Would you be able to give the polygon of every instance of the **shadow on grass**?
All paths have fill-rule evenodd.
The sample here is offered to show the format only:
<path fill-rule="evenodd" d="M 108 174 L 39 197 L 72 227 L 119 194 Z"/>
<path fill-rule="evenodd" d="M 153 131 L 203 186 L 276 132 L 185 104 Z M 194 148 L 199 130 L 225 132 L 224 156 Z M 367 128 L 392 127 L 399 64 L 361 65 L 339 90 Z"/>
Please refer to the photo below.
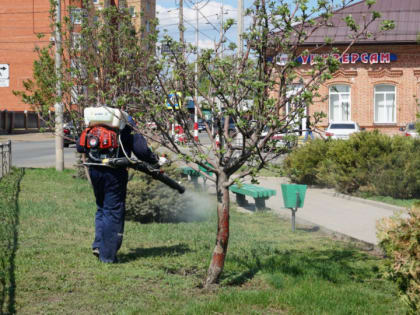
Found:
<path fill-rule="evenodd" d="M 137 259 L 153 257 L 160 256 L 179 256 L 191 251 L 186 244 L 181 243 L 176 245 L 170 246 L 165 246 L 146 248 L 139 248 L 133 249 L 128 253 L 124 253 L 118 254 L 118 259 L 119 263 L 126 263 Z"/>
<path fill-rule="evenodd" d="M 1 286 L 0 299 L 0 314 L 16 314 L 15 298 L 16 290 L 15 267 L 15 259 L 18 246 L 19 207 L 18 198 L 20 191 L 20 183 L 24 175 L 24 169 L 14 170 L 18 172 L 16 181 L 13 184 L 12 191 L 10 191 L 6 188 L 3 192 L 3 194 L 11 194 L 11 196 L 4 196 L 0 194 L 1 198 L 12 200 L 8 207 L 6 206 L 5 212 L 2 212 L 2 222 L 5 226 L 0 229 L 5 235 L 0 235 L 3 247 L 3 251 L 0 258 L 0 282 Z"/>
<path fill-rule="evenodd" d="M 311 227 L 296 227 L 296 230 L 300 231 L 311 232 L 317 232 L 321 229 L 320 228 L 319 226 L 313 226 Z"/>
<path fill-rule="evenodd" d="M 227 285 L 241 285 L 252 279 L 259 270 L 269 275 L 282 274 L 296 278 L 303 278 L 307 277 L 320 279 L 335 283 L 339 283 L 345 281 L 362 281 L 373 276 L 371 267 L 357 265 L 356 263 L 360 261 L 366 260 L 367 255 L 352 249 L 330 249 L 324 250 L 309 249 L 305 250 L 297 250 L 281 251 L 277 250 L 266 252 L 264 250 L 256 251 L 252 251 L 250 256 L 235 257 L 231 257 L 243 271 L 226 274 L 224 281 Z"/>

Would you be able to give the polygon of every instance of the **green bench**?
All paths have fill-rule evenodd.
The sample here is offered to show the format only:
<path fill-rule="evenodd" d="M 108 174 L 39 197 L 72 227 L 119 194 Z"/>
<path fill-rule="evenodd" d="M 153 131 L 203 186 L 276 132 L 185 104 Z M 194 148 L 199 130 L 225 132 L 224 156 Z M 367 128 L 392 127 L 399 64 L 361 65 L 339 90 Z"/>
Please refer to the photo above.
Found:
<path fill-rule="evenodd" d="M 265 200 L 271 197 L 276 195 L 276 190 L 262 187 L 250 184 L 244 184 L 240 185 L 233 185 L 229 188 L 231 192 L 235 193 L 236 197 L 236 202 L 241 206 L 247 206 L 247 201 L 245 196 L 249 196 L 255 198 L 255 206 L 257 210 L 262 210 L 266 208 L 265 204 Z"/>
<path fill-rule="evenodd" d="M 183 176 L 190 177 L 195 186 L 198 187 L 198 178 L 201 177 L 203 178 L 204 184 L 205 186 L 206 184 L 207 177 L 201 173 L 206 173 L 206 174 L 211 176 L 214 174 L 213 173 L 208 171 L 205 169 L 199 166 L 200 172 L 197 171 L 190 167 L 183 167 L 181 168 L 180 168 L 182 177 Z"/>

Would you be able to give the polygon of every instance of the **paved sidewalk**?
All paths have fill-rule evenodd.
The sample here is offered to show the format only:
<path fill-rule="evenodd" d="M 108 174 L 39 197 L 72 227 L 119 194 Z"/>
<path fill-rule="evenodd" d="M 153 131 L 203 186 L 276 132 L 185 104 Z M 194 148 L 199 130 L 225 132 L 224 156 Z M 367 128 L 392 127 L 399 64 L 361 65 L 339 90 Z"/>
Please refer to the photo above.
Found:
<path fill-rule="evenodd" d="M 303 208 L 298 209 L 296 216 L 297 226 L 299 223 L 310 223 L 323 228 L 370 244 L 377 245 L 378 241 L 376 234 L 376 222 L 382 218 L 391 216 L 395 213 L 404 209 L 402 208 L 378 202 L 356 198 L 334 193 L 334 191 L 329 189 L 322 189 L 308 188 L 307 190 Z M 287 218 L 291 219 L 291 211 L 284 207 L 281 189 L 281 183 L 288 183 L 286 178 L 263 177 L 259 178 L 260 186 L 275 189 L 277 194 L 266 201 L 266 206 L 281 216 Z M 253 202 L 253 198 L 247 198 L 250 204 Z M 232 197 L 232 201 L 236 200 Z"/>
<path fill-rule="evenodd" d="M 7 140 L 16 141 L 24 141 L 31 142 L 49 140 L 54 139 L 54 136 L 52 132 L 39 133 L 39 132 L 35 133 L 31 133 L 26 133 L 5 134 L 0 134 L 0 143 L 3 143 L 9 141 Z"/>

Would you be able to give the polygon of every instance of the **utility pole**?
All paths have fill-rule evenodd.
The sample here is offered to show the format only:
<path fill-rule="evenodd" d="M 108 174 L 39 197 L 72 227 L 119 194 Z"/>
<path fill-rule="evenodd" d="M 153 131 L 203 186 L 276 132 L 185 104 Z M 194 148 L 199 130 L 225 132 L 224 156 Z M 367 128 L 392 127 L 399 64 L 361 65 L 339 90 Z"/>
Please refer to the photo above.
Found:
<path fill-rule="evenodd" d="M 55 69 L 57 78 L 56 89 L 55 117 L 55 140 L 56 162 L 56 171 L 63 171 L 64 167 L 64 161 L 63 138 L 63 111 L 62 96 L 61 83 L 62 79 L 61 70 L 61 0 L 56 0 L 56 14 L 55 37 Z"/>
<path fill-rule="evenodd" d="M 194 112 L 194 141 L 198 141 L 198 112 L 197 107 L 199 106 L 198 103 L 198 70 L 199 48 L 199 10 L 198 6 L 199 0 L 196 0 L 196 28 L 195 32 L 196 46 L 197 52 L 196 56 L 195 69 L 195 80 L 196 86 L 195 91 Z"/>
<path fill-rule="evenodd" d="M 244 16 L 243 15 L 243 0 L 238 0 L 238 11 L 237 38 L 238 55 L 239 57 L 242 56 L 243 50 L 243 42 L 242 35 L 244 30 L 243 23 Z"/>
<path fill-rule="evenodd" d="M 183 45 L 184 41 L 184 30 L 183 13 L 183 0 L 179 0 L 179 35 L 180 36 L 179 39 L 181 44 Z"/>

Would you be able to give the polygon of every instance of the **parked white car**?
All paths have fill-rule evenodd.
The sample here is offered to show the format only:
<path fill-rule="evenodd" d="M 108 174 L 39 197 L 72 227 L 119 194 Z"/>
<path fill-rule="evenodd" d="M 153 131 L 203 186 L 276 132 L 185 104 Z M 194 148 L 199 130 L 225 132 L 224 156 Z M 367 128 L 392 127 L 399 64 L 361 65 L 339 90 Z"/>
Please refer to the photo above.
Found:
<path fill-rule="evenodd" d="M 419 134 L 416 129 L 416 123 L 414 122 L 410 122 L 412 123 L 408 123 L 405 127 L 401 127 L 400 130 L 400 131 L 404 132 L 404 135 L 407 136 L 413 137 L 415 138 L 419 138 Z"/>
<path fill-rule="evenodd" d="M 331 122 L 325 131 L 325 136 L 332 139 L 349 139 L 350 135 L 357 132 L 364 130 L 364 128 L 361 128 L 356 122 L 350 121 L 337 121 L 335 122 Z"/>

